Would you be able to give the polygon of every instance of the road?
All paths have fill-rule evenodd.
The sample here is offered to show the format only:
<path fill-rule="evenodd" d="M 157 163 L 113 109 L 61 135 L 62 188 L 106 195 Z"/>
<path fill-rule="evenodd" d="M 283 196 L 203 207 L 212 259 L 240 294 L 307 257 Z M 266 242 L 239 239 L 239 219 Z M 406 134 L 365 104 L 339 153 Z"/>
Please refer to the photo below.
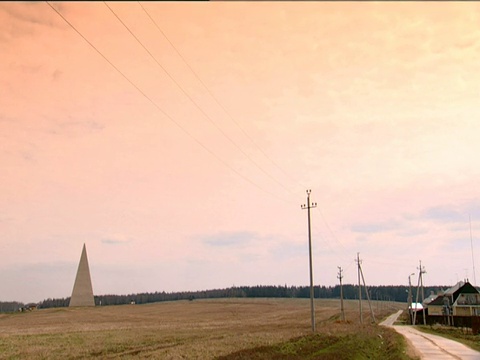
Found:
<path fill-rule="evenodd" d="M 425 333 L 418 330 L 414 326 L 403 325 L 399 326 L 393 325 L 397 318 L 403 312 L 400 309 L 398 312 L 388 317 L 381 325 L 391 327 L 401 334 L 413 345 L 421 359 L 450 360 L 480 360 L 480 352 L 473 350 L 458 342 L 439 336 Z"/>

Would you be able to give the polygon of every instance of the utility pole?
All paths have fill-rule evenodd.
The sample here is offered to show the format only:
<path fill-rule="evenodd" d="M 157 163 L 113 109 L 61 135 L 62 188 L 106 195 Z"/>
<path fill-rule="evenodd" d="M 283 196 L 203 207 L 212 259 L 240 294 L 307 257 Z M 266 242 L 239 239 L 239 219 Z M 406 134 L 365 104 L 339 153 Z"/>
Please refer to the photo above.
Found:
<path fill-rule="evenodd" d="M 371 316 L 374 324 L 376 322 L 373 310 L 372 311 L 371 301 L 368 289 L 367 289 L 363 273 L 361 266 L 360 267 L 360 273 L 362 278 L 365 291 L 368 303 Z"/>
<path fill-rule="evenodd" d="M 308 219 L 308 230 L 309 252 L 309 258 L 310 280 L 310 295 L 311 315 L 311 319 L 312 331 L 315 332 L 315 318 L 314 299 L 313 276 L 313 268 L 312 253 L 311 232 L 310 209 L 314 208 L 318 205 L 315 203 L 310 204 L 310 196 L 311 190 L 306 190 L 307 196 L 307 205 L 302 205 L 301 208 L 303 209 L 307 209 Z"/>
<path fill-rule="evenodd" d="M 419 272 L 420 271 L 421 290 L 422 294 L 422 304 L 423 322 L 425 326 L 426 324 L 426 316 L 424 304 L 425 297 L 424 296 L 423 276 L 424 273 L 426 273 L 425 268 L 426 267 L 422 267 L 421 262 L 420 260 Z"/>
<path fill-rule="evenodd" d="M 411 276 L 415 275 L 415 273 L 413 273 L 408 276 L 409 287 L 408 296 L 408 308 L 410 324 L 412 325 L 413 324 L 412 317 L 412 295 L 411 280 Z"/>
<path fill-rule="evenodd" d="M 418 268 L 419 270 L 419 274 L 417 286 L 416 302 L 416 306 L 415 308 L 413 324 L 415 325 L 416 323 L 416 319 L 418 299 L 420 290 L 421 288 L 422 294 L 422 309 L 423 319 L 424 325 L 426 325 L 425 310 L 423 306 L 424 299 L 423 278 L 423 274 L 426 273 L 425 268 L 421 266 L 421 261 L 420 259 L 419 264 L 420 264 Z"/>
<path fill-rule="evenodd" d="M 360 321 L 362 325 L 363 323 L 362 304 L 361 300 L 362 296 L 361 291 L 361 284 L 360 279 L 362 279 L 365 290 L 366 295 L 372 320 L 373 320 L 374 324 L 376 322 L 373 310 L 372 309 L 370 297 L 365 281 L 363 273 L 361 266 L 361 261 L 359 257 L 359 253 L 357 253 L 357 257 L 356 261 L 358 265 L 358 273 L 359 295 L 359 299 Z"/>
<path fill-rule="evenodd" d="M 363 324 L 362 304 L 362 294 L 361 289 L 360 272 L 360 268 L 361 262 L 359 257 L 359 253 L 357 251 L 357 259 L 355 260 L 357 263 L 358 282 L 359 292 L 359 307 L 360 319 L 360 323 Z"/>
<path fill-rule="evenodd" d="M 343 277 L 342 273 L 343 271 L 341 267 L 338 267 L 339 271 L 338 276 L 337 276 L 340 282 L 340 291 L 341 309 L 341 315 L 342 321 L 345 321 L 344 305 L 343 300 L 343 286 L 342 281 Z"/>

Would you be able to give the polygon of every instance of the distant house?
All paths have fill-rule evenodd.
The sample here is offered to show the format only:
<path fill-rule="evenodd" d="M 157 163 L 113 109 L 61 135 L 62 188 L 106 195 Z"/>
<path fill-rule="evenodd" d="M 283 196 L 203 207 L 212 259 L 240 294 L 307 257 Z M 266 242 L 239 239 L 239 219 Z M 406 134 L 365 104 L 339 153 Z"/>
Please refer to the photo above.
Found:
<path fill-rule="evenodd" d="M 38 306 L 38 304 L 34 303 L 28 303 L 30 304 L 26 304 L 24 307 L 20 308 L 20 311 L 24 312 L 25 311 L 32 311 L 37 310 Z"/>
<path fill-rule="evenodd" d="M 478 290 L 467 281 L 463 282 L 461 281 L 454 286 L 437 295 L 435 299 L 427 304 L 427 322 L 431 324 L 435 323 L 439 323 L 458 326 L 466 326 L 471 327 L 472 322 L 472 318 L 480 316 L 480 294 Z"/>

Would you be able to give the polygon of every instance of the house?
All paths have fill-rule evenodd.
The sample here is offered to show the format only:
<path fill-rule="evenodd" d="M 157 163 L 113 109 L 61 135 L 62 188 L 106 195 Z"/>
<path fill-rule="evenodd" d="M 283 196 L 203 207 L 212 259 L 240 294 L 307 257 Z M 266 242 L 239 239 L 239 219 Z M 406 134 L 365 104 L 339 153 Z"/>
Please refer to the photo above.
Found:
<path fill-rule="evenodd" d="M 428 315 L 427 320 L 428 324 L 439 323 L 458 326 L 464 326 L 471 327 L 473 317 L 480 316 L 480 294 L 478 290 L 466 280 L 465 282 L 460 281 L 452 287 L 444 291 L 426 305 Z"/>
<path fill-rule="evenodd" d="M 38 306 L 38 304 L 34 303 L 31 303 L 27 304 L 23 307 L 20 308 L 19 311 L 24 312 L 28 311 L 32 311 L 37 310 Z"/>

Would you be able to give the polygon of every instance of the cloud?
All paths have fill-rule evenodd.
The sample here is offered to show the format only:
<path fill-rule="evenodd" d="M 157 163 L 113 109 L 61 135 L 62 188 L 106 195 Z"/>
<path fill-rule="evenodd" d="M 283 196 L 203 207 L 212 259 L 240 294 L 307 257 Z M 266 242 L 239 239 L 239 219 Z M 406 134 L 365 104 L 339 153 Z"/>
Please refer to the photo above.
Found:
<path fill-rule="evenodd" d="M 8 276 L 3 276 L 0 280 L 0 288 L 5 289 L 2 293 L 2 300 L 13 300 L 27 302 L 36 302 L 48 298 L 63 297 L 70 296 L 78 263 L 68 262 L 49 262 L 47 263 L 36 263 L 10 266 L 0 268 L 3 274 L 8 274 Z"/>
<path fill-rule="evenodd" d="M 102 130 L 104 129 L 104 125 L 96 121 L 90 120 L 84 120 L 86 121 L 78 120 L 71 120 L 67 121 L 63 121 L 58 123 L 58 126 L 63 129 L 67 130 L 71 129 L 74 131 L 84 129 L 82 130 L 93 131 L 97 131 Z"/>
<path fill-rule="evenodd" d="M 43 130 L 51 135 L 65 135 L 74 137 L 80 135 L 89 134 L 101 131 L 105 128 L 105 125 L 97 121 L 91 120 L 81 120 L 75 119 L 70 115 L 66 120 L 48 119 L 54 122 L 47 128 Z"/>
<path fill-rule="evenodd" d="M 207 245 L 215 247 L 220 247 L 241 246 L 249 243 L 252 239 L 256 238 L 256 234 L 252 232 L 242 231 L 238 232 L 223 232 L 211 235 L 206 236 L 201 240 Z"/>
<path fill-rule="evenodd" d="M 129 243 L 134 240 L 132 238 L 120 235 L 112 235 L 114 236 L 109 236 L 102 239 L 101 238 L 101 242 L 102 244 L 111 245 L 120 245 Z"/>
<path fill-rule="evenodd" d="M 25 150 L 20 150 L 19 153 L 20 157 L 27 162 L 31 163 L 35 163 L 36 161 L 35 157 L 33 153 L 33 152 Z"/>
<path fill-rule="evenodd" d="M 56 26 L 54 22 L 50 19 L 46 18 L 41 10 L 47 9 L 44 3 L 40 3 L 33 1 L 35 2 L 24 2 L 19 5 L 10 3 L 11 4 L 1 4 L 0 9 L 16 20 L 34 24 L 51 26 L 54 27 Z M 57 8 L 59 7 L 57 3 Z"/>
<path fill-rule="evenodd" d="M 463 237 L 456 237 L 446 240 L 443 245 L 446 250 L 452 255 L 456 253 L 462 254 L 463 256 L 468 255 L 465 259 L 467 265 L 470 260 L 471 262 L 471 257 L 472 243 L 470 237 L 467 235 Z"/>
<path fill-rule="evenodd" d="M 357 243 L 368 243 L 369 241 L 369 239 L 367 237 L 363 236 L 357 236 L 355 239 Z"/>
<path fill-rule="evenodd" d="M 427 229 L 423 228 L 418 228 L 412 227 L 398 232 L 398 235 L 402 237 L 411 237 L 419 235 L 425 234 L 429 231 Z"/>
<path fill-rule="evenodd" d="M 458 204 L 447 204 L 428 207 L 416 214 L 404 214 L 401 221 L 392 219 L 385 221 L 353 224 L 350 228 L 351 232 L 366 234 L 385 233 L 383 232 L 395 231 L 396 235 L 403 237 L 413 237 L 424 234 L 429 232 L 428 228 L 420 224 L 426 221 L 447 224 L 459 224 L 459 227 L 450 227 L 450 231 L 463 231 L 468 228 L 468 219 L 470 214 L 472 221 L 480 220 L 480 199 L 474 199 L 469 201 Z"/>
<path fill-rule="evenodd" d="M 57 69 L 52 73 L 52 77 L 53 81 L 58 81 L 63 74 L 63 72 L 61 70 Z"/>
<path fill-rule="evenodd" d="M 113 245 L 123 244 L 129 242 L 127 241 L 118 240 L 112 239 L 103 239 L 100 241 L 104 244 Z"/>
<path fill-rule="evenodd" d="M 21 63 L 21 64 L 14 62 L 12 62 L 9 66 L 9 68 L 13 71 L 17 71 L 23 74 L 36 74 L 42 71 L 46 67 L 42 64 L 38 65 L 30 65 Z"/>
<path fill-rule="evenodd" d="M 308 247 L 306 243 L 290 242 L 286 241 L 282 241 L 271 248 L 270 253 L 275 259 L 283 261 L 286 260 L 299 257 L 305 257 L 308 253 Z"/>
<path fill-rule="evenodd" d="M 459 211 L 455 210 L 450 206 L 435 206 L 437 207 L 432 207 L 425 210 L 421 215 L 421 217 L 432 220 L 440 222 L 457 222 L 465 219 L 465 214 L 460 213 Z"/>
<path fill-rule="evenodd" d="M 0 223 L 4 223 L 14 220 L 10 217 L 7 217 L 2 215 L 1 213 L 0 215 Z"/>
<path fill-rule="evenodd" d="M 8 117 L 0 115 L 0 127 L 4 127 L 4 131 L 0 131 L 0 141 L 5 145 L 4 148 L 0 149 L 0 154 L 9 157 L 15 157 L 27 162 L 32 163 L 36 162 L 36 158 L 35 153 L 38 147 L 33 142 L 20 139 L 13 134 L 21 127 L 20 120 L 12 117 Z"/>
<path fill-rule="evenodd" d="M 350 229 L 352 232 L 363 233 L 377 233 L 390 231 L 399 229 L 401 227 L 401 223 L 397 221 L 393 220 L 388 220 L 390 221 L 386 221 L 374 223 L 358 223 L 351 226 Z"/>
<path fill-rule="evenodd" d="M 443 223 L 448 222 L 467 222 L 470 214 L 472 220 L 476 219 L 480 219 L 480 200 L 474 199 L 466 203 L 459 205 L 447 204 L 449 205 L 442 205 L 428 208 L 421 212 L 418 217 Z"/>

